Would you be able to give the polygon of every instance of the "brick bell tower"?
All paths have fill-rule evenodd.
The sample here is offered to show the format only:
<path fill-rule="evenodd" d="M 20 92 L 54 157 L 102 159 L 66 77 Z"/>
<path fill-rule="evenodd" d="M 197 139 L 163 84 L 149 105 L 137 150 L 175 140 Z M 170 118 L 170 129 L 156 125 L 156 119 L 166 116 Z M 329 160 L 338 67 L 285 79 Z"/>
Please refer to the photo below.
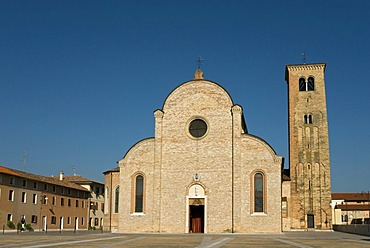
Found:
<path fill-rule="evenodd" d="M 291 195 L 289 211 L 292 229 L 331 229 L 331 210 L 330 206 L 331 198 L 330 168 L 329 145 L 327 112 L 324 75 L 326 63 L 319 63 L 317 64 L 309 64 L 287 65 L 286 70 L 285 79 L 288 85 L 288 102 L 289 148 L 289 161 L 291 184 Z"/>

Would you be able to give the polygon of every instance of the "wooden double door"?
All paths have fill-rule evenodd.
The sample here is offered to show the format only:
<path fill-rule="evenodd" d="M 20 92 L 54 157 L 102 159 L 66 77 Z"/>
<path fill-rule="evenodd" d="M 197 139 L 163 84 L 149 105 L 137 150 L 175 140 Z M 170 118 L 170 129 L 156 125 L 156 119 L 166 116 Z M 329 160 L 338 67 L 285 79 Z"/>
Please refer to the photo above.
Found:
<path fill-rule="evenodd" d="M 190 219 L 189 232 L 192 233 L 204 233 L 204 205 L 190 205 L 189 208 L 190 212 L 189 221 Z"/>

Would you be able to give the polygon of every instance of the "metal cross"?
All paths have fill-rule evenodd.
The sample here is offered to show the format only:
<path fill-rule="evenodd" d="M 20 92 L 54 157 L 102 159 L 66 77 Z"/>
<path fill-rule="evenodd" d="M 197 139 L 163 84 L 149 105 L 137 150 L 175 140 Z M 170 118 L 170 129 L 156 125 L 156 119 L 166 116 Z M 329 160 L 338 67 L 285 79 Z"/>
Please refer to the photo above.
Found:
<path fill-rule="evenodd" d="M 198 69 L 201 69 L 201 65 L 203 62 L 204 61 L 201 56 L 198 56 L 198 58 L 195 62 L 199 63 L 198 64 Z"/>

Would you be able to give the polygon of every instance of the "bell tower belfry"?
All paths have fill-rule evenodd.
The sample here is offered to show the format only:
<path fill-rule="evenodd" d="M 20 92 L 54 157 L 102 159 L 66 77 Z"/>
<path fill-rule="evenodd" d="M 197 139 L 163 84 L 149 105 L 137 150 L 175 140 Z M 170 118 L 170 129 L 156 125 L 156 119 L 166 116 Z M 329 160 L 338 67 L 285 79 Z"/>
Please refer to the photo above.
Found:
<path fill-rule="evenodd" d="M 319 63 L 317 64 L 309 64 L 287 65 L 286 70 L 285 79 L 288 85 L 288 102 L 289 164 L 291 183 L 291 195 L 289 211 L 292 229 L 307 229 L 311 228 L 320 229 L 331 229 L 331 210 L 330 206 L 331 198 L 330 168 L 329 145 L 327 112 L 324 75 L 326 63 Z"/>

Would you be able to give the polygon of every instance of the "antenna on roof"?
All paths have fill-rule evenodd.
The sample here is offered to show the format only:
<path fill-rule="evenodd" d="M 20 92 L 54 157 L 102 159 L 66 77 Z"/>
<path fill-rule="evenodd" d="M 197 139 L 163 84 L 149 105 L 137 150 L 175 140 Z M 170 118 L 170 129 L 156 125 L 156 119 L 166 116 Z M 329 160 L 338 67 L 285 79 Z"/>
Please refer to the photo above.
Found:
<path fill-rule="evenodd" d="M 27 157 L 27 147 L 24 151 L 23 156 L 23 161 L 22 159 L 23 163 L 23 171 L 26 172 Z"/>
<path fill-rule="evenodd" d="M 306 64 L 306 56 L 305 52 L 302 52 L 301 55 L 303 62 L 303 64 Z"/>
<path fill-rule="evenodd" d="M 76 167 L 74 163 L 72 167 L 73 173 L 73 175 L 76 176 L 77 175 L 76 172 Z"/>

